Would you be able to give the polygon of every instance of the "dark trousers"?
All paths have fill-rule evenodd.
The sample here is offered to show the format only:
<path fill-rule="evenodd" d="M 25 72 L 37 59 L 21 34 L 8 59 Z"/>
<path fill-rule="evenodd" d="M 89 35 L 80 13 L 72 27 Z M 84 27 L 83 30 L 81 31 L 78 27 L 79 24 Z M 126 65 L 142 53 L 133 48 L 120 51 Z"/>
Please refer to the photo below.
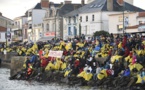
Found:
<path fill-rule="evenodd" d="M 2 61 L 0 58 L 0 66 L 1 68 Z"/>

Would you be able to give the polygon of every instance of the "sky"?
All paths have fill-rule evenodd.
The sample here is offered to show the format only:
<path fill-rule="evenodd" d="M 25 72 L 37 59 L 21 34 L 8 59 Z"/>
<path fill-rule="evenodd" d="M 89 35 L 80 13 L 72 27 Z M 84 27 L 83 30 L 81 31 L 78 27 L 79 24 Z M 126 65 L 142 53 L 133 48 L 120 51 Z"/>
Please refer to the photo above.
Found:
<path fill-rule="evenodd" d="M 2 12 L 3 16 L 8 17 L 6 18 L 15 19 L 13 18 L 18 17 L 24 15 L 27 10 L 33 8 L 36 4 L 40 2 L 42 0 L 0 0 L 0 12 Z M 145 9 L 145 5 L 143 4 L 145 4 L 145 0 L 134 0 L 134 5 L 143 9 Z M 49 0 L 54 2 L 57 3 L 64 2 L 64 0 Z M 72 0 L 72 3 L 81 3 L 81 0 Z"/>

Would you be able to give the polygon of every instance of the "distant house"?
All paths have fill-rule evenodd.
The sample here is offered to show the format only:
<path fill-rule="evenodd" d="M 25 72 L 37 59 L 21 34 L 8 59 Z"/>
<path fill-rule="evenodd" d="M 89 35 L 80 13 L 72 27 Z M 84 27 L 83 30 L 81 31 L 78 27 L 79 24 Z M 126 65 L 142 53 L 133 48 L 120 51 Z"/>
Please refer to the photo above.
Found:
<path fill-rule="evenodd" d="M 27 13 L 27 22 L 28 20 L 27 25 L 28 23 L 27 27 L 28 25 L 27 33 L 28 37 L 28 41 L 35 41 L 37 36 L 39 35 L 35 35 L 35 31 L 34 27 L 38 25 L 38 24 L 42 24 L 43 23 L 43 19 L 45 15 L 46 11 L 49 7 L 50 2 L 48 1 L 50 0 L 41 0 L 41 2 L 36 4 L 34 7 L 34 8 L 27 10 L 26 15 Z"/>
<path fill-rule="evenodd" d="M 12 36 L 12 42 L 14 42 L 23 41 L 25 38 L 25 33 L 26 35 L 25 31 L 24 26 L 27 22 L 27 17 L 25 16 L 19 16 L 21 17 L 16 17 L 14 20 L 14 21 L 11 32 Z"/>
<path fill-rule="evenodd" d="M 66 26 L 63 24 L 64 20 L 63 19 L 64 15 L 82 6 L 81 4 L 74 4 L 70 2 L 72 1 L 68 0 L 65 0 L 63 4 L 63 2 L 59 4 L 56 4 L 52 2 L 50 3 L 50 7 L 47 11 L 44 19 L 44 36 L 47 40 L 48 38 L 50 39 L 55 37 L 56 34 L 56 37 L 61 38 L 63 38 L 63 28 Z"/>
<path fill-rule="evenodd" d="M 145 12 L 125 12 L 124 15 L 125 19 L 124 17 L 124 28 L 123 25 L 123 17 L 122 13 L 117 14 L 113 14 L 109 15 L 109 32 L 115 34 L 123 33 L 123 28 L 124 30 L 124 32 L 127 33 L 136 33 L 145 32 Z"/>
<path fill-rule="evenodd" d="M 66 28 L 64 28 L 64 39 L 70 37 L 74 37 L 75 35 L 79 35 L 83 34 L 87 36 L 85 37 L 90 37 L 97 31 L 104 30 L 109 32 L 109 17 L 108 15 L 112 14 L 116 14 L 124 11 L 135 12 L 140 12 L 144 11 L 144 10 L 132 5 L 132 4 L 127 3 L 127 2 L 123 2 L 123 0 L 94 0 L 94 1 L 80 8 L 69 13 L 65 15 L 66 24 Z M 77 22 L 76 24 L 72 23 L 70 23 L 70 16 L 71 18 L 75 17 Z M 129 0 L 127 0 L 128 1 L 129 3 Z"/>
<path fill-rule="evenodd" d="M 10 34 L 11 30 L 13 24 L 13 20 L 10 19 L 5 17 L 5 15 L 4 17 L 0 11 L 0 43 L 5 43 L 7 39 L 8 45 L 11 41 L 11 32 Z"/>

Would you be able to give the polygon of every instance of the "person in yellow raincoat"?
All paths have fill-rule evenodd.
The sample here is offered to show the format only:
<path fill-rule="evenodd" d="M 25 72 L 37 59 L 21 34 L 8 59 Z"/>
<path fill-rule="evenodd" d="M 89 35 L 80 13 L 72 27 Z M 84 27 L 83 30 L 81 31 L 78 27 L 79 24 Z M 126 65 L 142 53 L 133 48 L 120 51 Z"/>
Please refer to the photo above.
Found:
<path fill-rule="evenodd" d="M 69 74 L 72 70 L 70 64 L 68 64 L 67 68 L 65 70 L 64 77 L 70 76 L 69 75 Z"/>
<path fill-rule="evenodd" d="M 137 76 L 137 79 L 136 84 L 144 84 L 145 82 L 145 68 L 143 68 Z"/>
<path fill-rule="evenodd" d="M 83 70 L 80 74 L 79 73 L 77 77 L 81 77 L 85 79 L 86 81 L 90 81 L 92 78 L 93 74 L 91 73 L 92 71 L 92 69 L 90 65 L 88 65 L 84 68 L 84 72 Z"/>

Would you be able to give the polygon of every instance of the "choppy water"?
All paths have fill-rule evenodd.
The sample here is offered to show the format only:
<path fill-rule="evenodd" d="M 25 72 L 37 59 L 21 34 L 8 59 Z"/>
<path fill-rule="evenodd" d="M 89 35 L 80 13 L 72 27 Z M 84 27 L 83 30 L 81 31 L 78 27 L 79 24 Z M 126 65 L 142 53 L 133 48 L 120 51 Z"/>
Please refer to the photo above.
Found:
<path fill-rule="evenodd" d="M 61 86 L 57 84 L 44 84 L 32 81 L 32 82 L 25 81 L 19 80 L 10 80 L 8 79 L 10 75 L 10 71 L 9 69 L 1 68 L 0 69 L 0 90 L 96 90 L 95 88 L 83 87 L 75 87 Z"/>

